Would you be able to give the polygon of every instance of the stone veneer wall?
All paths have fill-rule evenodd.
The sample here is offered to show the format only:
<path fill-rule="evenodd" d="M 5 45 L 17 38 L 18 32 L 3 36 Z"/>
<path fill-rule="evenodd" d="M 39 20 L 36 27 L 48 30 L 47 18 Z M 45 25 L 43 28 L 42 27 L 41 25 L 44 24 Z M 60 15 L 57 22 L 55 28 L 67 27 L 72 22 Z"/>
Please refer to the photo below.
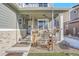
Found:
<path fill-rule="evenodd" d="M 19 42 L 19 38 L 21 38 L 20 31 L 21 30 L 15 30 L 11 31 L 0 31 L 0 56 L 5 54 L 5 51 L 10 48 L 18 42 Z"/>
<path fill-rule="evenodd" d="M 9 48 L 15 44 L 16 44 L 16 31 L 0 31 L 0 54 L 1 56 L 4 52 L 5 51 Z"/>

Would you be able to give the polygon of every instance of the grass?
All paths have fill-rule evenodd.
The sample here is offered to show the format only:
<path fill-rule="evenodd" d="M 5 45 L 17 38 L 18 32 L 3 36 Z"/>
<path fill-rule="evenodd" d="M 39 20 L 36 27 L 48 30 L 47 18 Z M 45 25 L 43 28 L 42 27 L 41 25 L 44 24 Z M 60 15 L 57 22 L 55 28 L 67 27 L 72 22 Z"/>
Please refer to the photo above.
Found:
<path fill-rule="evenodd" d="M 28 56 L 79 56 L 79 54 L 73 53 L 67 53 L 61 52 L 59 53 L 29 53 Z"/>

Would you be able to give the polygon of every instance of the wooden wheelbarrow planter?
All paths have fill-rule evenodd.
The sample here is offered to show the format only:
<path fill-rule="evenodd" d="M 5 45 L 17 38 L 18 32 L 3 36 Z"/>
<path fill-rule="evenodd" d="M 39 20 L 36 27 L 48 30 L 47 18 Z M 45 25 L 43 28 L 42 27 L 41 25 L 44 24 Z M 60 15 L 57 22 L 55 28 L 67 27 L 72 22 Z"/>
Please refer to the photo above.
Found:
<path fill-rule="evenodd" d="M 32 32 L 32 45 L 33 47 L 37 46 L 37 42 L 38 36 L 37 38 L 38 33 L 36 32 Z"/>

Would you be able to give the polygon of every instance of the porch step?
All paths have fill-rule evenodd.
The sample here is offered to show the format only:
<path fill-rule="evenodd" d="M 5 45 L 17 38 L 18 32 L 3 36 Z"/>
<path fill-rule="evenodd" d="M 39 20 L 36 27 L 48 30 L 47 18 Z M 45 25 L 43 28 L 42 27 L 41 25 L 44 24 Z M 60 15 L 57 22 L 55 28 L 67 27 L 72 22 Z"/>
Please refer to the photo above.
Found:
<path fill-rule="evenodd" d="M 19 52 L 19 53 L 23 52 L 27 52 L 29 48 L 27 47 L 11 47 L 13 48 L 8 48 L 10 49 L 6 50 L 7 53 L 14 52 Z"/>
<path fill-rule="evenodd" d="M 25 37 L 24 39 L 20 39 L 19 42 L 19 43 L 22 42 L 31 43 L 31 37 L 29 36 Z"/>
<path fill-rule="evenodd" d="M 24 53 L 20 53 L 12 52 L 14 53 L 9 53 L 5 55 L 7 56 L 22 56 L 23 54 Z"/>
<path fill-rule="evenodd" d="M 28 44 L 25 42 L 20 42 L 22 43 L 17 43 L 13 46 L 5 51 L 7 53 L 6 56 L 20 56 L 27 55 L 28 52 L 30 48 L 29 44 Z"/>
<path fill-rule="evenodd" d="M 26 47 L 30 46 L 30 43 L 25 42 L 22 42 L 18 43 L 12 46 L 13 47 Z"/>

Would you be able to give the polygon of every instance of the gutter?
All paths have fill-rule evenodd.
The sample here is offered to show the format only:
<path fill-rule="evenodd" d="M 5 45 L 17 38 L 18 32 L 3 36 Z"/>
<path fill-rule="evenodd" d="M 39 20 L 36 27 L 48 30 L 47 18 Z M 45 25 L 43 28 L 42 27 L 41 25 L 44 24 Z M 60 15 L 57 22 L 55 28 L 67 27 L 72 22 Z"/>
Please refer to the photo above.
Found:
<path fill-rule="evenodd" d="M 12 3 L 3 3 L 6 7 L 10 8 L 12 11 L 17 12 L 18 12 L 18 9 L 19 7 Z"/>

